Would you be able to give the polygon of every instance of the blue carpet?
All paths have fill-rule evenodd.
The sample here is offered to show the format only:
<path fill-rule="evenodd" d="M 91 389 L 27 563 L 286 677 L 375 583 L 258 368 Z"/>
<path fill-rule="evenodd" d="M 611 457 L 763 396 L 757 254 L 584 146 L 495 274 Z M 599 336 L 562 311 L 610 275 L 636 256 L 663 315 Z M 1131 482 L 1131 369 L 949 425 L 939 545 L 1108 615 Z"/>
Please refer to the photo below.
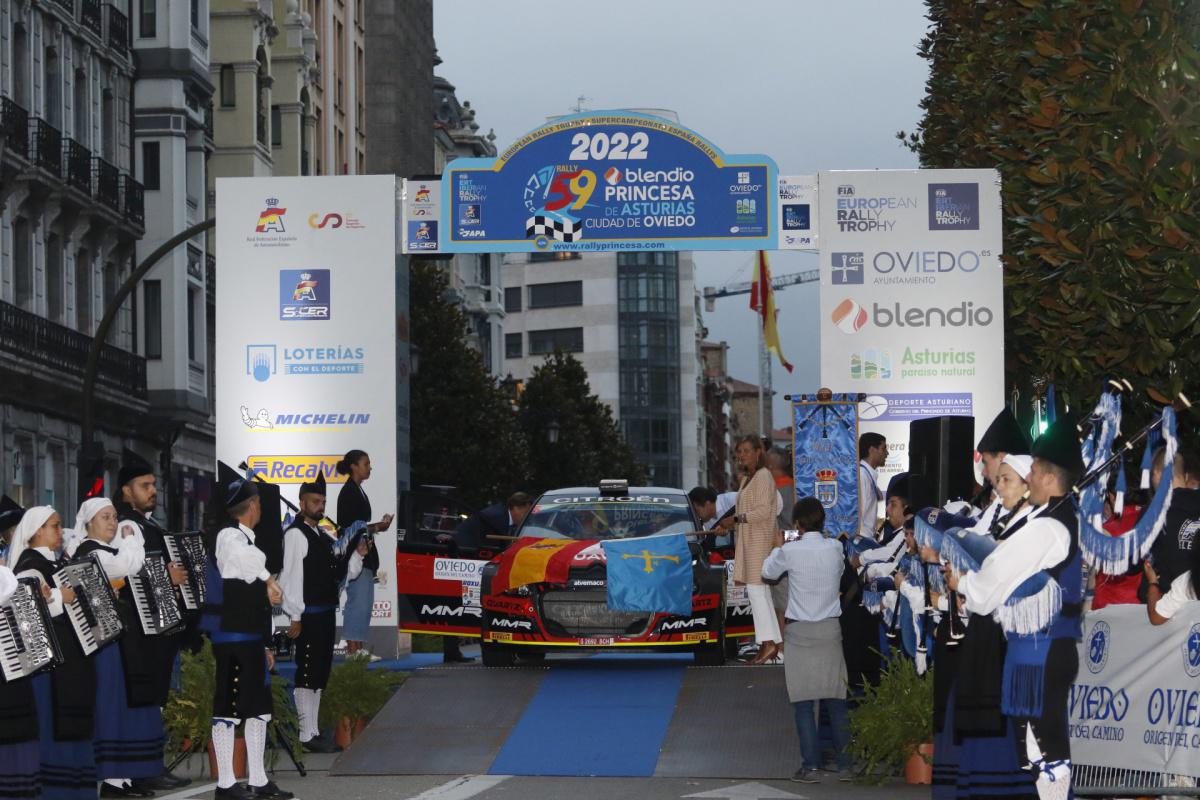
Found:
<path fill-rule="evenodd" d="M 575 662 L 554 663 L 547 671 L 538 690 L 492 764 L 490 774 L 545 776 L 652 776 L 674 711 L 685 671 L 683 660 L 655 660 L 644 657 L 606 655 Z"/>

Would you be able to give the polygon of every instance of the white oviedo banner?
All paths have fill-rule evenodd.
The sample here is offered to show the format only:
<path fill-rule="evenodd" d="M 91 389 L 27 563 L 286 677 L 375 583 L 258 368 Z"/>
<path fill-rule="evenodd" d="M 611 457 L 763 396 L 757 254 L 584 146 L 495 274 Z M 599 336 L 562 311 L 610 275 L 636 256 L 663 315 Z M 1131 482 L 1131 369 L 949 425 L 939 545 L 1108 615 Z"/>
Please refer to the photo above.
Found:
<path fill-rule="evenodd" d="M 347 481 L 334 467 L 346 452 L 356 448 L 369 454 L 373 473 L 363 487 L 371 502 L 373 521 L 397 510 L 395 262 L 396 242 L 396 188 L 394 176 L 217 179 L 216 384 L 216 457 L 235 468 L 244 461 L 262 479 L 279 485 L 283 496 L 295 504 L 300 484 L 323 474 L 328 484 L 327 514 L 343 526 L 353 520 L 337 520 L 337 500 Z M 375 538 L 381 565 L 376 577 L 372 624 L 395 626 L 395 528 Z"/>
<path fill-rule="evenodd" d="M 1150 626 L 1144 605 L 1114 605 L 1086 615 L 1079 651 L 1079 673 L 1070 695 L 1069 716 L 1073 762 L 1083 765 L 1200 777 L 1200 636 L 1200 603 L 1189 603 L 1164 626 Z"/>
<path fill-rule="evenodd" d="M 1000 179 L 996 170 L 912 170 L 908 171 L 827 171 L 819 174 L 820 242 L 821 384 L 839 392 L 863 392 L 869 397 L 860 407 L 860 431 L 877 431 L 887 437 L 892 455 L 880 476 L 880 487 L 886 487 L 888 474 L 908 469 L 908 423 L 925 416 L 974 416 L 980 432 L 1003 407 L 1004 345 Z"/>

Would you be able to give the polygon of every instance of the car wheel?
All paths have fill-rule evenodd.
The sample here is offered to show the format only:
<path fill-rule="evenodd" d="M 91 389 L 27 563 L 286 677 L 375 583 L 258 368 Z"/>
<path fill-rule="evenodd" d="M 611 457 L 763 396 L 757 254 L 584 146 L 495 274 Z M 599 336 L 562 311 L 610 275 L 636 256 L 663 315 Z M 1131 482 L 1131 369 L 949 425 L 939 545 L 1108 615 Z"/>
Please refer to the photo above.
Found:
<path fill-rule="evenodd" d="M 496 645 L 488 643 L 481 643 L 481 659 L 484 666 L 494 668 L 511 667 L 515 665 L 516 658 L 516 654 L 512 651 Z"/>

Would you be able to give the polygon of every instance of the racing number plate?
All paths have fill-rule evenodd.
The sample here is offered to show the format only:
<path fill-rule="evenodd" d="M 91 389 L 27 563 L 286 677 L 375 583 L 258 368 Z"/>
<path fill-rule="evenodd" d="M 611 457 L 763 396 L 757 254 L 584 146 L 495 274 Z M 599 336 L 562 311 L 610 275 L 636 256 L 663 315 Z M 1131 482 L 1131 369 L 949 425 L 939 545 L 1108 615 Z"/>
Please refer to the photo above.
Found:
<path fill-rule="evenodd" d="M 615 640 L 611 637 L 588 637 L 579 640 L 579 644 L 585 646 L 611 646 Z"/>
<path fill-rule="evenodd" d="M 736 606 L 743 605 L 749 602 L 746 587 L 735 585 L 734 576 L 734 560 L 725 561 L 727 584 L 727 606 Z"/>

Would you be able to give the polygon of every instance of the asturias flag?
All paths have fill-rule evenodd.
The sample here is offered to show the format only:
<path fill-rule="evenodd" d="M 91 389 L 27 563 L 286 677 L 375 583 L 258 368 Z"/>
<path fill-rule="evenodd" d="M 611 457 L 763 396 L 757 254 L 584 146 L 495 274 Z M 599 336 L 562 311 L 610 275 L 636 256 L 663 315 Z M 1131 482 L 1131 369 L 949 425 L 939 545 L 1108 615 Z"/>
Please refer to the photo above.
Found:
<path fill-rule="evenodd" d="M 759 313 L 763 334 L 763 340 L 767 350 L 775 353 L 789 373 L 793 371 L 793 365 L 788 362 L 782 352 L 777 325 L 777 313 L 766 251 L 759 251 L 755 273 L 751 291 L 750 308 Z"/>
<path fill-rule="evenodd" d="M 610 610 L 660 612 L 676 615 L 688 615 L 692 613 L 692 590 L 693 580 L 692 557 L 685 534 L 670 534 L 658 536 L 603 541 L 602 546 L 605 552 L 607 573 L 607 603 Z"/>

